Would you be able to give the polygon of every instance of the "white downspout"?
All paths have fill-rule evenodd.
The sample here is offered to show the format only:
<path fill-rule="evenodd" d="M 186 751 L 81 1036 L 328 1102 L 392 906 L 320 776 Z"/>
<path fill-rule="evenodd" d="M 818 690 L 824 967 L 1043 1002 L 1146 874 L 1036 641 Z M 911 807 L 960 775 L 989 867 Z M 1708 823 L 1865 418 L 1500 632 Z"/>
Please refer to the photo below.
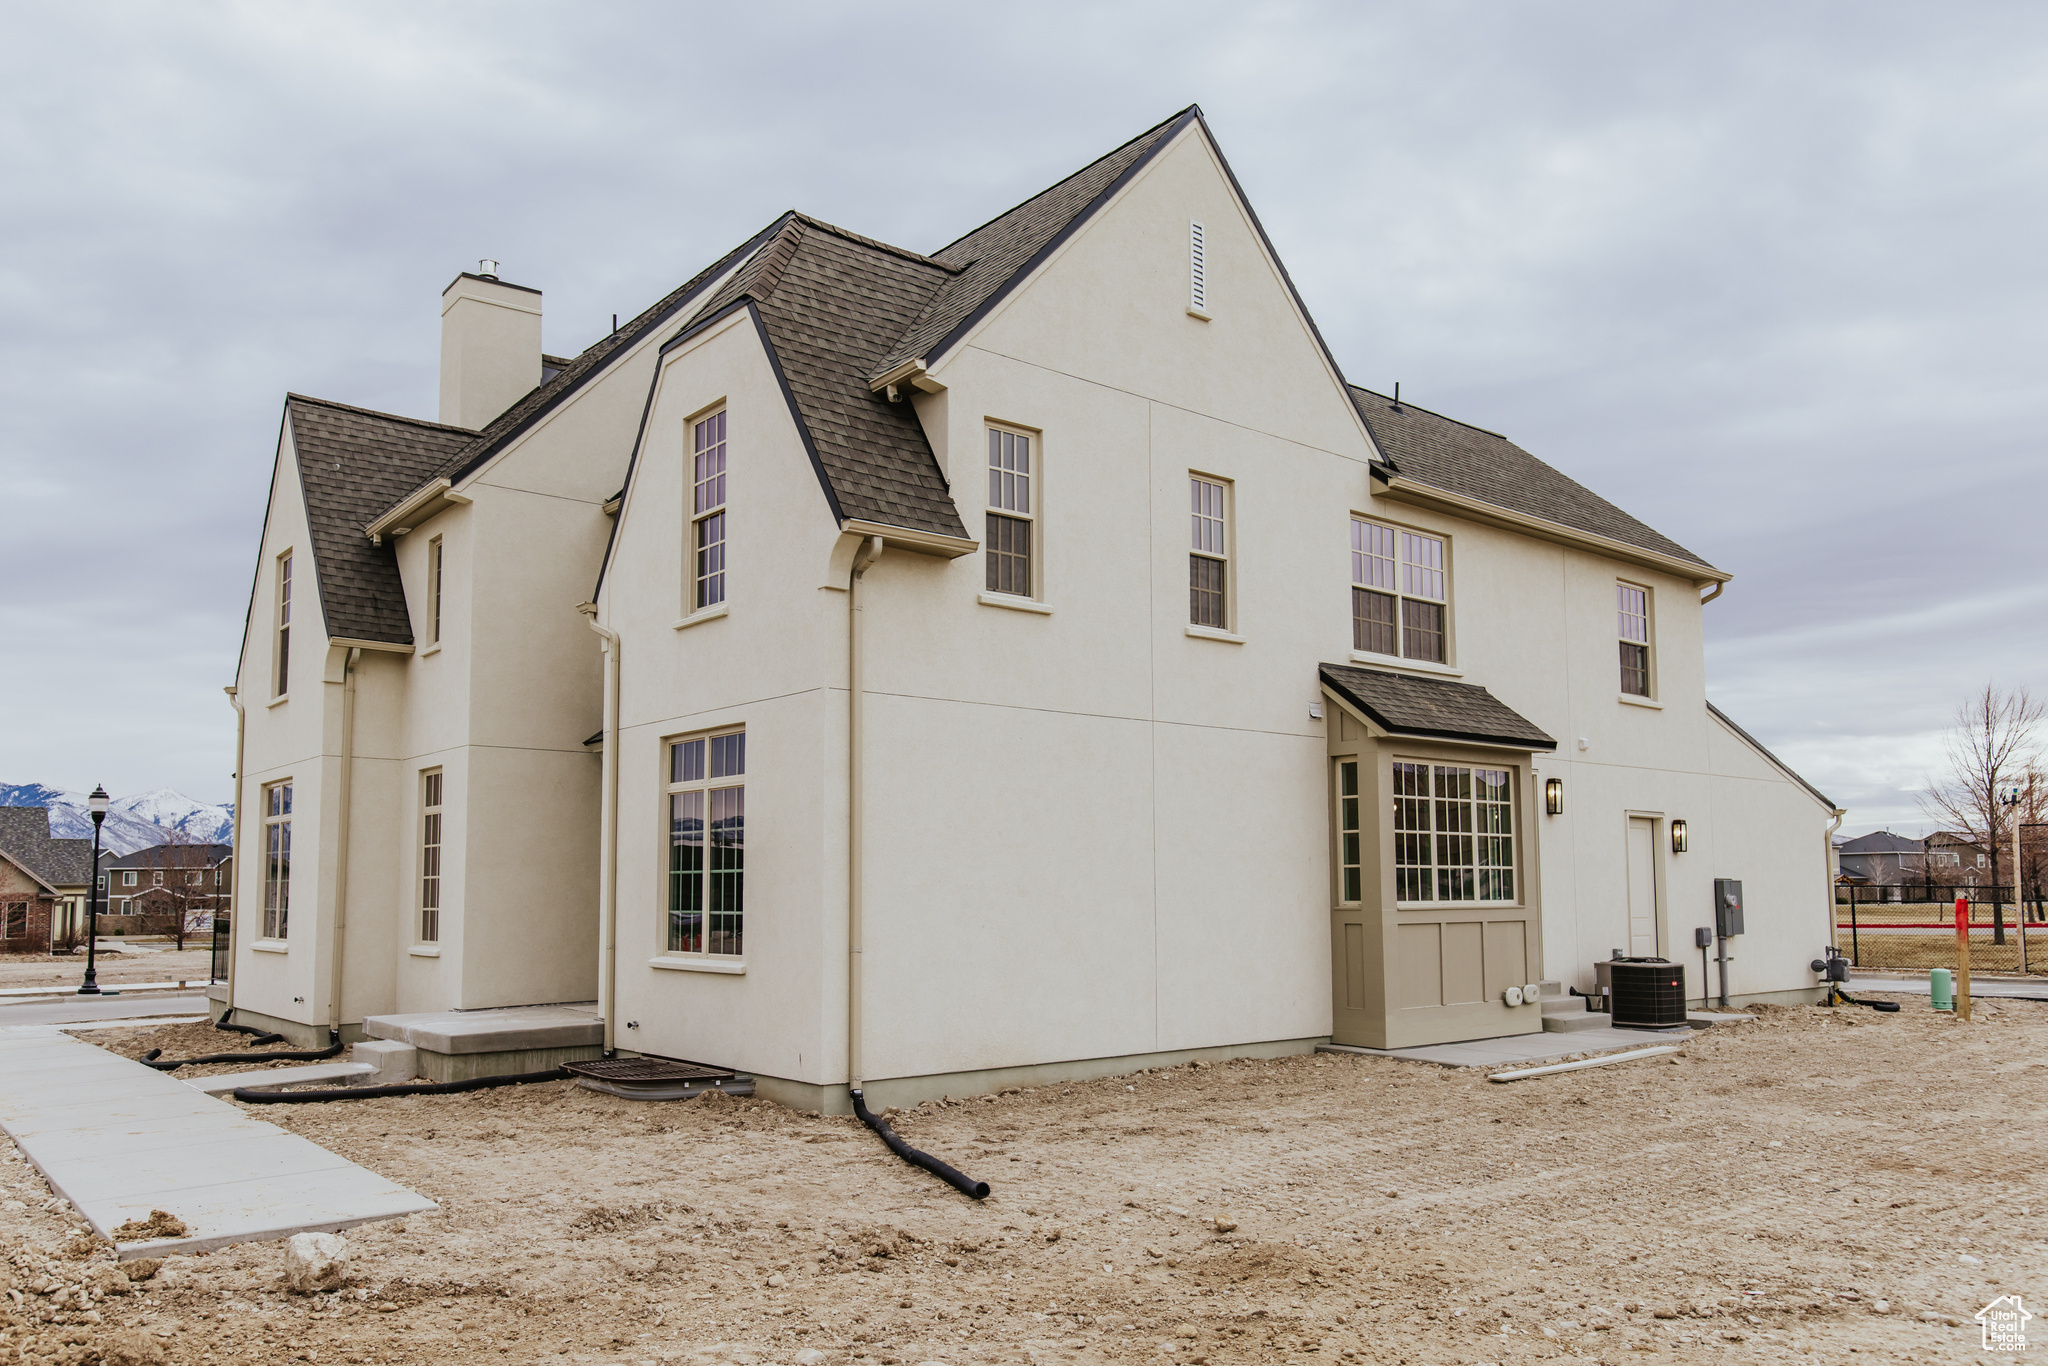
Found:
<path fill-rule="evenodd" d="M 1837 924 L 1839 917 L 1834 901 L 1836 893 L 1835 880 L 1838 870 L 1838 860 L 1832 844 L 1832 836 L 1839 828 L 1848 814 L 1847 809 L 1837 808 L 1832 811 L 1832 820 L 1823 833 L 1824 859 L 1826 890 L 1825 898 L 1828 922 L 1828 942 L 1831 946 L 1836 944 L 1838 933 Z"/>
<path fill-rule="evenodd" d="M 228 961 L 227 999 L 224 1006 L 223 1017 L 234 1009 L 234 987 L 241 916 L 240 912 L 243 844 L 240 835 L 246 803 L 244 766 L 245 750 L 246 712 L 239 699 L 237 686 L 230 685 L 223 689 L 237 715 L 236 745 L 234 774 L 235 804 L 231 819 L 230 846 L 236 872 L 230 887 L 230 951 Z M 88 890 L 88 919 L 90 930 L 96 931 L 94 916 L 97 885 Z"/>
<path fill-rule="evenodd" d="M 863 1089 L 863 804 L 863 715 L 864 613 L 858 589 L 865 572 L 880 556 L 884 547 L 880 537 L 869 537 L 855 553 L 849 578 L 848 699 L 848 963 L 847 1075 L 850 1094 L 859 1095 Z"/>
<path fill-rule="evenodd" d="M 337 864 L 331 950 L 332 954 L 329 994 L 329 1044 L 341 1042 L 341 1026 L 351 829 L 353 740 L 355 705 L 355 669 L 360 649 L 349 647 L 343 663 L 339 805 L 337 835 Z"/>
<path fill-rule="evenodd" d="M 603 1057 L 615 1057 L 617 827 L 617 784 L 619 733 L 619 685 L 620 635 L 598 622 L 596 603 L 583 603 L 577 609 L 588 617 L 590 628 L 601 637 L 604 657 L 602 770 L 600 804 L 599 1006 L 603 1031 L 602 1041 Z"/>

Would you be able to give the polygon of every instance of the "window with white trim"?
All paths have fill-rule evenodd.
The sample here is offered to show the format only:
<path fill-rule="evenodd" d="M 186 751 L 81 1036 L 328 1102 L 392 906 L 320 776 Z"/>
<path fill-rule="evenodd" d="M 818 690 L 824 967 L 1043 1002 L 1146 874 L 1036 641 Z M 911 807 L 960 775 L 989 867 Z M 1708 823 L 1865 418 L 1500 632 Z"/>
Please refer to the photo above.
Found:
<path fill-rule="evenodd" d="M 1438 663 L 1446 661 L 1447 574 L 1444 540 L 1384 525 L 1354 516 L 1351 520 L 1353 646 L 1355 650 Z"/>
<path fill-rule="evenodd" d="M 1226 483 L 1190 473 L 1191 513 L 1190 593 L 1190 624 L 1224 630 L 1229 630 L 1228 578 L 1229 574 L 1229 533 Z"/>
<path fill-rule="evenodd" d="M 282 939 L 287 937 L 290 881 L 291 827 L 293 800 L 293 783 L 286 781 L 266 786 L 263 790 L 264 885 L 263 938 Z"/>
<path fill-rule="evenodd" d="M 1359 760 L 1346 758 L 1337 763 L 1340 889 L 1339 901 L 1348 905 L 1362 900 L 1362 859 L 1361 803 L 1359 788 Z"/>
<path fill-rule="evenodd" d="M 1191 221 L 1189 232 L 1189 256 L 1190 276 L 1189 309 L 1207 315 L 1206 238 L 1204 225 L 1199 221 Z"/>
<path fill-rule="evenodd" d="M 1032 491 L 1032 438 L 1024 433 L 988 427 L 988 499 L 985 528 L 986 591 L 1025 597 L 1034 597 L 1033 548 L 1035 525 Z"/>
<path fill-rule="evenodd" d="M 274 661 L 275 667 L 273 697 L 282 697 L 288 692 L 293 554 L 289 550 L 277 558 L 277 599 Z"/>
<path fill-rule="evenodd" d="M 443 819 L 444 773 L 438 769 L 422 774 L 422 829 L 420 863 L 420 892 L 419 939 L 422 944 L 438 944 L 442 880 Z"/>
<path fill-rule="evenodd" d="M 1619 640 L 1620 690 L 1624 694 L 1648 697 L 1650 693 L 1650 644 L 1649 589 L 1622 582 L 1617 584 L 1617 627 Z"/>
<path fill-rule="evenodd" d="M 669 842 L 665 951 L 670 954 L 740 957 L 744 949 L 744 892 L 746 735 L 739 730 L 669 742 L 666 791 Z"/>
<path fill-rule="evenodd" d="M 693 464 L 691 530 L 693 561 L 691 611 L 704 610 L 726 601 L 727 538 L 726 489 L 727 458 L 726 412 L 722 409 L 693 424 Z"/>
<path fill-rule="evenodd" d="M 442 637 L 444 541 L 440 536 L 430 539 L 428 552 L 429 592 L 431 612 L 430 643 L 438 645 Z"/>
<path fill-rule="evenodd" d="M 135 870 L 123 870 L 121 877 L 121 885 L 125 887 L 133 887 L 137 885 L 138 875 Z"/>
<path fill-rule="evenodd" d="M 1512 902 L 1516 900 L 1513 777 L 1511 770 L 1397 761 L 1392 766 L 1396 894 L 1399 903 Z"/>

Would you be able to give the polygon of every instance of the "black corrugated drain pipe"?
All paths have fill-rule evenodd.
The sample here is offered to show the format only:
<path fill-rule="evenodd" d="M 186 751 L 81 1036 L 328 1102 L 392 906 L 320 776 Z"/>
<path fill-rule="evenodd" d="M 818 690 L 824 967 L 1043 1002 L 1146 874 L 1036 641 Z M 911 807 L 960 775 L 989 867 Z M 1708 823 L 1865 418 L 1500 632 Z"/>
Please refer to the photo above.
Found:
<path fill-rule="evenodd" d="M 284 1035 L 265 1031 L 255 1027 L 229 1022 L 235 1009 L 229 1008 L 213 1026 L 217 1030 L 238 1032 L 254 1036 L 252 1042 L 260 1044 L 265 1044 L 284 1041 Z"/>
<path fill-rule="evenodd" d="M 278 1061 L 314 1061 L 334 1057 L 342 1051 L 342 1044 L 336 1043 L 323 1050 L 276 1051 L 263 1053 L 231 1053 L 170 1060 L 161 1059 L 161 1049 L 151 1049 L 137 1060 L 144 1065 L 167 1073 L 186 1065 Z"/>
<path fill-rule="evenodd" d="M 883 1120 L 867 1109 L 861 1089 L 854 1089 L 850 1092 L 855 1114 L 865 1125 L 878 1134 L 889 1148 L 906 1162 L 930 1172 L 974 1199 L 984 1199 L 991 1193 L 988 1183 L 972 1179 L 945 1162 L 909 1145 Z"/>
<path fill-rule="evenodd" d="M 568 1079 L 569 1073 L 558 1067 L 540 1072 L 479 1077 L 442 1083 L 416 1083 L 327 1089 L 283 1090 L 257 1090 L 238 1088 L 231 1092 L 235 1099 L 249 1103 L 314 1103 L 330 1101 L 423 1095 L 449 1094 L 505 1086 Z"/>

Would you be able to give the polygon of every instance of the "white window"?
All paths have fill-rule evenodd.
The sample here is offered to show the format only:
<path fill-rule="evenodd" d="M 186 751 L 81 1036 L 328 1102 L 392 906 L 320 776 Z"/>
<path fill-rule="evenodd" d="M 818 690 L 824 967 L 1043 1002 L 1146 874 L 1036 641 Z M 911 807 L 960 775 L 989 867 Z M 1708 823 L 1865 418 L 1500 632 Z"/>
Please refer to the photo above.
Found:
<path fill-rule="evenodd" d="M 292 578 L 292 554 L 288 550 L 277 559 L 277 594 L 274 697 L 282 697 L 288 692 Z"/>
<path fill-rule="evenodd" d="M 1650 693 L 1650 634 L 1649 589 L 1623 582 L 1617 584 L 1617 611 L 1619 644 L 1620 688 L 1621 693 L 1648 697 Z"/>
<path fill-rule="evenodd" d="M 123 870 L 121 877 L 121 885 L 125 887 L 133 887 L 137 885 L 138 875 L 135 870 Z"/>
<path fill-rule="evenodd" d="M 746 735 L 742 730 L 670 742 L 666 793 L 669 842 L 665 951 L 672 954 L 742 955 L 744 947 L 744 888 Z"/>
<path fill-rule="evenodd" d="M 1412 762 L 1393 763 L 1396 900 L 1405 903 L 1509 902 L 1516 901 L 1512 772 L 1505 770 Z"/>
<path fill-rule="evenodd" d="M 1339 898 L 1341 903 L 1354 904 L 1362 900 L 1361 861 L 1361 806 L 1359 788 L 1359 762 L 1353 758 L 1337 762 L 1340 889 Z"/>
<path fill-rule="evenodd" d="M 202 885 L 202 874 L 198 872 L 187 872 L 184 883 L 188 886 L 198 886 Z"/>
<path fill-rule="evenodd" d="M 1351 521 L 1353 648 L 1358 651 L 1440 663 L 1446 662 L 1447 576 L 1444 540 L 1353 517 Z"/>
<path fill-rule="evenodd" d="M 164 875 L 161 870 L 151 872 L 151 883 L 152 887 L 164 885 Z"/>
<path fill-rule="evenodd" d="M 691 528 L 693 560 L 691 611 L 706 609 L 726 601 L 726 554 L 727 532 L 726 503 L 726 412 L 721 410 L 693 424 L 693 466 Z"/>
<path fill-rule="evenodd" d="M 1032 489 L 1032 437 L 1023 433 L 988 427 L 988 496 L 985 545 L 986 591 L 1026 597 L 1034 596 L 1033 556 L 1034 524 Z"/>
<path fill-rule="evenodd" d="M 1189 300 L 1189 311 L 1205 316 L 1208 314 L 1207 293 L 1205 227 L 1200 221 L 1191 221 L 1189 239 L 1190 285 Z"/>
<path fill-rule="evenodd" d="M 443 772 L 436 770 L 422 775 L 422 836 L 421 841 L 419 938 L 422 943 L 431 944 L 439 942 L 439 917 L 441 906 L 443 819 Z"/>
<path fill-rule="evenodd" d="M 1226 483 L 1191 473 L 1190 623 L 1225 631 L 1229 629 L 1229 533 Z"/>
<path fill-rule="evenodd" d="M 263 938 L 284 940 L 288 932 L 288 915 L 293 787 L 290 780 L 266 786 L 263 791 L 263 815 L 265 859 L 264 878 Z"/>
<path fill-rule="evenodd" d="M 442 538 L 437 536 L 430 540 L 428 553 L 429 595 L 431 609 L 430 644 L 439 644 L 442 638 L 443 578 L 444 547 Z"/>

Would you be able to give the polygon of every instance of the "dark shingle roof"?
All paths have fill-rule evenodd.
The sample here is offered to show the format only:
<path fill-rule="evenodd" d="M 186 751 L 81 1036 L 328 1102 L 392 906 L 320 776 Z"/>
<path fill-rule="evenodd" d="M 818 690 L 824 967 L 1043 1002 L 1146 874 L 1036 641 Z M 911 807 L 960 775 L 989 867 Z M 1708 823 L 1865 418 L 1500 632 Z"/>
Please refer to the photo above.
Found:
<path fill-rule="evenodd" d="M 76 838 L 51 838 L 49 831 L 49 811 L 43 807 L 0 806 L 0 849 L 44 883 L 54 888 L 85 885 L 90 881 L 91 840 Z"/>
<path fill-rule="evenodd" d="M 393 546 L 373 546 L 363 528 L 413 491 L 477 435 L 469 430 L 385 414 L 294 394 L 288 397 L 287 407 L 311 532 L 313 577 L 328 636 L 405 644 L 413 639 Z"/>
<path fill-rule="evenodd" d="M 232 845 L 224 843 L 162 843 L 115 858 L 102 857 L 102 868 L 133 868 L 172 867 L 195 868 L 217 864 L 233 854 Z"/>
<path fill-rule="evenodd" d="M 1921 853 L 1925 847 L 1922 840 L 1901 836 L 1889 831 L 1881 830 L 1843 841 L 1836 847 L 1844 855 L 1895 853 Z"/>
<path fill-rule="evenodd" d="M 1424 738 L 1512 745 L 1535 750 L 1554 750 L 1556 742 L 1541 729 L 1499 701 L 1484 687 L 1439 679 L 1422 678 L 1379 670 L 1327 663 L 1320 666 L 1320 679 L 1370 720 L 1391 734 Z"/>
<path fill-rule="evenodd" d="M 958 272 L 934 293 L 900 338 L 877 358 L 867 377 L 872 380 L 911 359 L 922 358 L 941 348 L 1011 281 L 1026 271 L 1040 254 L 1056 243 L 1063 231 L 1118 187 L 1124 177 L 1139 167 L 1149 154 L 1200 113 L 1192 106 L 932 255 L 931 259 Z"/>
<path fill-rule="evenodd" d="M 1710 564 L 1503 437 L 1404 402 L 1397 407 L 1391 398 L 1354 385 L 1351 393 L 1382 454 L 1400 474 L 1419 483 L 1711 569 Z"/>

